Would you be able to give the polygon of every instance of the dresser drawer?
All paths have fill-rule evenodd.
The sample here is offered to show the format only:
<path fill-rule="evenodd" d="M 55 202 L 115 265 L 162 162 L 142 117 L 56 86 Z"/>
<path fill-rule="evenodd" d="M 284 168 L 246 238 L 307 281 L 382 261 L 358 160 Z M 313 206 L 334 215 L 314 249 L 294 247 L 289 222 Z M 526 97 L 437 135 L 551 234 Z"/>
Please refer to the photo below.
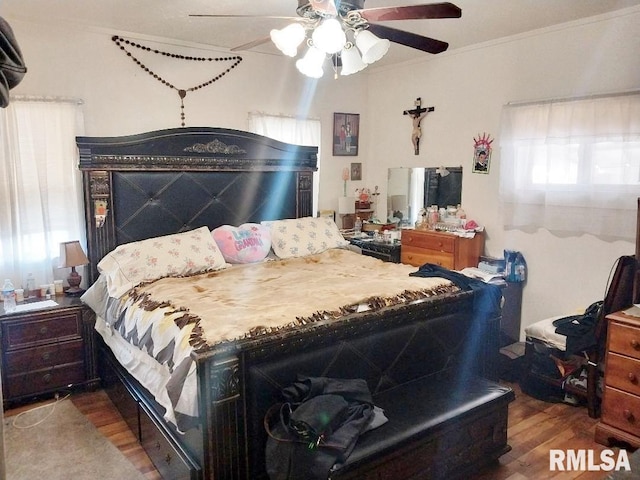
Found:
<path fill-rule="evenodd" d="M 635 358 L 640 359 L 640 329 L 613 322 L 609 325 L 609 343 L 608 348 L 609 352 L 615 352 Z"/>
<path fill-rule="evenodd" d="M 404 230 L 402 234 L 401 242 L 403 247 L 406 245 L 435 251 L 453 253 L 455 250 L 455 238 L 453 237 L 435 233 L 427 233 Z"/>
<path fill-rule="evenodd" d="M 15 350 L 7 353 L 3 367 L 8 375 L 13 375 L 41 369 L 58 365 L 62 365 L 76 362 L 84 357 L 84 342 L 81 340 L 57 343 L 27 349 Z"/>
<path fill-rule="evenodd" d="M 601 421 L 604 423 L 620 429 L 636 436 L 640 436 L 640 397 L 633 395 L 611 387 L 606 387 L 602 407 Z"/>
<path fill-rule="evenodd" d="M 452 269 L 454 268 L 454 257 L 450 254 L 433 250 L 427 250 L 420 248 L 409 246 L 405 246 L 403 243 L 401 253 L 401 263 L 417 266 L 420 266 L 426 263 L 429 263 L 439 265 L 445 268 Z"/>
<path fill-rule="evenodd" d="M 83 361 L 77 363 L 64 365 L 16 375 L 6 375 L 7 381 L 3 384 L 3 388 L 9 398 L 15 398 L 30 395 L 40 394 L 40 393 L 68 387 L 68 386 L 83 383 L 86 378 L 85 365 Z"/>
<path fill-rule="evenodd" d="M 13 319 L 4 323 L 3 328 L 3 343 L 5 350 L 9 350 L 17 348 L 26 347 L 49 342 L 53 340 L 63 339 L 82 338 L 81 321 L 81 314 L 76 311 L 70 311 L 66 313 L 61 312 L 54 316 L 43 317 L 31 317 L 28 319 Z"/>

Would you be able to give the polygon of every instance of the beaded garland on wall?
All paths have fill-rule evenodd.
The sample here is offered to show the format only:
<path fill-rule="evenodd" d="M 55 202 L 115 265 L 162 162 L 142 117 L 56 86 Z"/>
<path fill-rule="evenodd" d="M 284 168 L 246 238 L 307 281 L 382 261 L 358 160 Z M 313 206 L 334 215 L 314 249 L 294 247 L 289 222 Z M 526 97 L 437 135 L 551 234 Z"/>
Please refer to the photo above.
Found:
<path fill-rule="evenodd" d="M 184 99 L 188 92 L 193 92 L 212 84 L 234 69 L 242 60 L 241 56 L 219 57 L 206 57 L 186 56 L 162 51 L 145 46 L 114 35 L 112 40 L 120 49 L 126 53 L 129 58 L 141 68 L 163 84 L 174 90 L 176 90 L 180 98 L 181 107 L 181 126 L 185 127 L 185 122 Z M 131 47 L 161 55 L 181 60 L 203 62 L 233 62 L 229 67 L 214 77 L 198 85 L 185 89 L 180 89 L 154 72 L 145 65 L 126 48 Z"/>

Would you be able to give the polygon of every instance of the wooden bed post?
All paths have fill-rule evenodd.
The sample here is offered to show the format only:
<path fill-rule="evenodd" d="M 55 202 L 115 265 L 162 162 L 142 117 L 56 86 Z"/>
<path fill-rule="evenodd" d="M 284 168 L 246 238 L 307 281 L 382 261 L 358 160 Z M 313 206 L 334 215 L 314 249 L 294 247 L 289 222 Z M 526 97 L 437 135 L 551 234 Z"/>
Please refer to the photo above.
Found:
<path fill-rule="evenodd" d="M 246 430 L 243 405 L 241 401 L 240 388 L 240 362 L 238 357 L 233 356 L 218 360 L 214 358 L 207 361 L 198 363 L 199 391 L 200 399 L 199 406 L 203 432 L 205 432 L 203 448 L 204 452 L 203 466 L 205 479 L 238 479 L 245 478 L 247 474 Z"/>

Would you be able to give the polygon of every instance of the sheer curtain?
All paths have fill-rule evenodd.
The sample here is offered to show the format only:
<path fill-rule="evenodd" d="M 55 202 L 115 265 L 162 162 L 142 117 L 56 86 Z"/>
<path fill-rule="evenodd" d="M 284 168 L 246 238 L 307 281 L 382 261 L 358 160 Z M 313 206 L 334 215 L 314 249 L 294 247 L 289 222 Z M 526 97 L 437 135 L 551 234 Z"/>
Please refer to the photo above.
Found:
<path fill-rule="evenodd" d="M 623 94 L 505 106 L 503 112 L 501 131 L 500 196 L 506 228 L 529 231 L 544 228 L 559 236 L 574 236 L 588 233 L 606 240 L 635 240 L 637 199 L 640 195 L 640 92 Z"/>
<path fill-rule="evenodd" d="M 67 278 L 69 269 L 58 270 L 59 246 L 61 241 L 80 240 L 86 253 L 82 192 L 75 137 L 84 133 L 81 107 L 78 100 L 63 99 L 16 97 L 11 100 L 9 107 L 0 111 L 0 246 L 0 278 L 11 278 L 17 289 L 24 283 L 28 274 L 33 273 L 37 284 L 49 284 L 56 278 Z"/>
<path fill-rule="evenodd" d="M 318 147 L 318 169 L 313 176 L 313 211 L 318 212 L 319 183 L 321 130 L 321 122 L 317 119 L 306 119 L 277 115 L 271 115 L 252 111 L 249 115 L 249 131 L 258 134 L 265 136 L 284 142 L 299 145 Z"/>

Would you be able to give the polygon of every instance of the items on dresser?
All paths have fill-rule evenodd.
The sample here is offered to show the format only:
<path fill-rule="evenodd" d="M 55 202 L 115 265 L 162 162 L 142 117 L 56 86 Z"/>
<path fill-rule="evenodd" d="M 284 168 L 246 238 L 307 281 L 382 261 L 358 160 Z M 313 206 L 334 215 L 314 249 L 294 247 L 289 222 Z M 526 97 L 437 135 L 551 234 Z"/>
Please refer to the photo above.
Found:
<path fill-rule="evenodd" d="M 453 233 L 428 230 L 416 230 L 408 229 L 402 231 L 401 242 L 401 259 L 402 263 L 418 266 L 428 263 L 436 264 L 449 269 L 460 270 L 466 267 L 477 266 L 480 256 L 483 252 L 484 246 L 484 232 L 477 232 L 471 237 L 463 237 Z"/>
<path fill-rule="evenodd" d="M 17 310 L 10 314 L 0 310 L 0 330 L 2 350 L 2 385 L 5 409 L 14 402 L 21 402 L 46 393 L 51 393 L 77 385 L 97 385 L 98 381 L 93 343 L 93 313 L 76 298 L 60 296 L 52 300 L 32 303 L 28 302 L 19 305 Z M 43 307 L 34 310 L 30 306 Z"/>
<path fill-rule="evenodd" d="M 640 318 L 620 312 L 607 315 L 608 327 L 608 334 L 605 358 L 605 371 L 601 413 L 601 420 L 596 426 L 595 440 L 599 443 L 606 445 L 616 442 L 624 442 L 635 448 L 640 447 Z"/>
<path fill-rule="evenodd" d="M 383 241 L 377 241 L 369 239 L 357 238 L 351 238 L 349 240 L 351 244 L 360 248 L 363 255 L 367 255 L 389 262 L 400 263 L 401 249 L 401 245 L 398 243 L 394 243 Z"/>

